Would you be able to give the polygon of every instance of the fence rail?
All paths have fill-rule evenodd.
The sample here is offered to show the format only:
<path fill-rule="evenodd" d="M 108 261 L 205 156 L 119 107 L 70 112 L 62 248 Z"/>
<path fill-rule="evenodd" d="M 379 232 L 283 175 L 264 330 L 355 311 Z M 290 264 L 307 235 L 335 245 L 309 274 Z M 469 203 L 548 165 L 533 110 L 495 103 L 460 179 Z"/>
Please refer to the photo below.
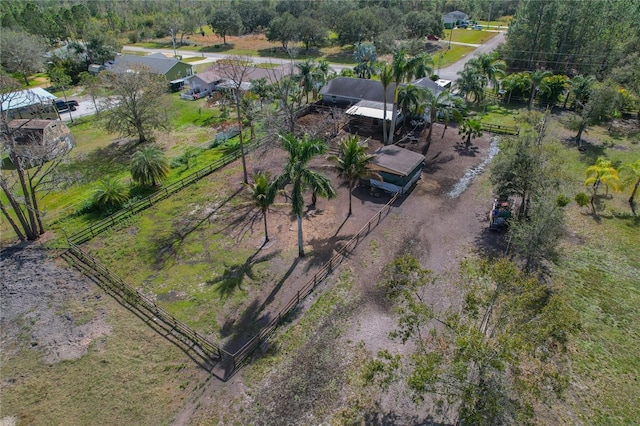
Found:
<path fill-rule="evenodd" d="M 241 157 L 239 148 L 232 153 L 224 156 L 208 165 L 185 177 L 164 187 L 150 195 L 124 209 L 120 210 L 105 218 L 91 225 L 68 237 L 69 242 L 78 245 L 86 242 L 125 219 L 130 217 L 154 205 L 189 185 L 201 179 L 215 171 L 231 163 Z M 245 152 L 246 153 L 258 146 L 263 141 L 257 140 L 244 144 Z"/>
<path fill-rule="evenodd" d="M 284 318 L 296 308 L 300 302 L 304 300 L 315 288 L 319 284 L 337 267 L 352 250 L 356 248 L 362 238 L 369 234 L 390 211 L 392 205 L 400 195 L 397 192 L 388 203 L 361 228 L 357 234 L 353 237 L 341 248 L 331 258 L 297 293 L 277 314 L 266 326 L 261 329 L 259 333 L 250 340 L 232 356 L 234 370 L 239 368 L 249 357 L 258 346 L 267 339 L 276 329 Z"/>
<path fill-rule="evenodd" d="M 487 123 L 481 123 L 481 130 L 493 133 L 500 134 L 515 135 L 519 135 L 520 131 L 519 127 L 513 126 L 499 125 Z"/>
<path fill-rule="evenodd" d="M 231 356 L 231 355 L 182 322 L 171 315 L 149 298 L 135 289 L 94 258 L 79 248 L 76 244 L 69 242 L 69 251 L 78 261 L 82 262 L 85 266 L 90 268 L 99 282 L 113 292 L 119 295 L 123 300 L 139 309 L 142 308 L 152 314 L 154 319 L 161 321 L 169 327 L 174 335 L 178 335 L 182 337 L 198 347 L 206 357 L 212 360 L 220 360 L 224 356 Z"/>

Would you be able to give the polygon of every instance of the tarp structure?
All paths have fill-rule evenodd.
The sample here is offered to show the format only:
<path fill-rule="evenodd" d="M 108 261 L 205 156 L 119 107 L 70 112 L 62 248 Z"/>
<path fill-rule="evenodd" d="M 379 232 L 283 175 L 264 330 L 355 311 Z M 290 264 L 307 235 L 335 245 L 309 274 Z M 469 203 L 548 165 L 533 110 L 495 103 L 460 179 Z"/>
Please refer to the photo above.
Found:
<path fill-rule="evenodd" d="M 345 111 L 345 114 L 351 116 L 371 118 L 383 120 L 384 116 L 384 103 L 382 102 L 368 101 L 364 100 L 357 103 Z M 393 115 L 393 102 L 387 102 L 387 109 L 386 120 L 390 122 Z"/>
<path fill-rule="evenodd" d="M 374 152 L 375 157 L 372 163 L 369 167 L 382 177 L 382 181 L 374 178 L 369 179 L 371 186 L 379 188 L 387 192 L 405 194 L 416 181 L 420 178 L 423 166 L 424 156 L 418 153 L 393 145 L 388 145 L 380 148 Z"/>

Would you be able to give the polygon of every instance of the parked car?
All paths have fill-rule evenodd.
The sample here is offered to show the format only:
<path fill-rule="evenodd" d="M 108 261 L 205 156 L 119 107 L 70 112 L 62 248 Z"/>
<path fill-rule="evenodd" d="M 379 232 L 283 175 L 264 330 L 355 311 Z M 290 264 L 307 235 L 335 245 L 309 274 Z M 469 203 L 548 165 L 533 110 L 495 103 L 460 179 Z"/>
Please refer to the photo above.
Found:
<path fill-rule="evenodd" d="M 460 24 L 457 27 L 460 29 L 466 29 L 468 28 L 468 24 L 464 23 Z"/>
<path fill-rule="evenodd" d="M 429 35 L 428 34 L 427 39 L 433 41 L 438 41 L 439 39 L 439 37 L 435 35 Z"/>
<path fill-rule="evenodd" d="M 472 28 L 474 30 L 481 30 L 483 29 L 482 25 L 476 24 L 477 25 L 473 25 Z"/>
<path fill-rule="evenodd" d="M 66 101 L 59 99 L 58 99 L 54 101 L 54 103 L 56 108 L 59 112 L 64 111 L 70 110 L 71 111 L 75 111 L 77 106 L 79 105 L 77 101 L 74 100 Z"/>

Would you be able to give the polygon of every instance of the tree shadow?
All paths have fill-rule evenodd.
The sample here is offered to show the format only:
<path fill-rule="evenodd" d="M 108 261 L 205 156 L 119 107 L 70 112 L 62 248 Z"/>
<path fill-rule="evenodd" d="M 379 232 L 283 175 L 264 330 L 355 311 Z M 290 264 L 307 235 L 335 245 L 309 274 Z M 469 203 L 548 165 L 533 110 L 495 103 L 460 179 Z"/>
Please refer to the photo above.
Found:
<path fill-rule="evenodd" d="M 250 256 L 243 263 L 236 263 L 229 265 L 225 265 L 222 275 L 211 280 L 206 281 L 206 285 L 215 285 L 215 291 L 218 293 L 221 300 L 225 300 L 232 296 L 236 289 L 243 290 L 241 287 L 246 277 L 254 281 L 258 279 L 253 269 L 257 264 L 269 261 L 280 254 L 281 249 L 259 257 L 255 257 L 263 250 L 261 246 L 257 251 Z"/>
<path fill-rule="evenodd" d="M 314 238 L 307 243 L 312 246 L 312 256 L 310 256 L 308 261 L 305 266 L 304 271 L 307 272 L 312 268 L 317 266 L 321 266 L 327 263 L 354 235 L 355 234 L 349 234 L 345 235 L 336 235 L 326 238 Z"/>
<path fill-rule="evenodd" d="M 605 156 L 606 147 L 599 145 L 595 145 L 589 142 L 582 140 L 582 146 L 579 148 L 580 152 L 580 159 L 584 164 L 591 165 L 595 164 L 596 160 L 600 157 Z M 574 144 L 575 146 L 575 139 Z"/>
<path fill-rule="evenodd" d="M 221 52 L 230 51 L 228 50 L 234 49 L 235 45 L 234 43 L 218 43 L 220 44 L 215 44 L 211 46 L 204 46 L 198 50 L 201 52 L 211 52 L 209 53 Z"/>
<path fill-rule="evenodd" d="M 442 151 L 440 151 L 430 158 L 425 160 L 424 164 L 423 173 L 434 173 L 441 169 L 441 164 L 445 164 L 450 162 L 455 159 L 454 155 L 450 154 L 441 156 Z"/>
<path fill-rule="evenodd" d="M 467 146 L 466 143 L 462 142 L 458 142 L 454 145 L 454 149 L 459 155 L 464 156 L 474 157 L 479 154 L 479 149 L 476 145 L 471 144 Z"/>
<path fill-rule="evenodd" d="M 242 186 L 225 199 L 214 209 L 209 212 L 198 220 L 194 221 L 190 221 L 178 229 L 173 229 L 169 235 L 155 238 L 150 240 L 146 250 L 155 257 L 154 262 L 154 266 L 161 269 L 171 258 L 175 258 L 180 247 L 188 236 L 198 229 L 205 222 L 210 221 L 210 218 L 219 212 L 225 205 L 239 194 L 243 190 Z"/>
<path fill-rule="evenodd" d="M 261 315 L 262 307 L 256 297 L 243 311 L 239 318 L 231 318 L 227 319 L 221 328 L 220 332 L 221 338 L 228 338 L 227 342 L 223 345 L 223 349 L 231 353 L 235 353 L 240 349 L 266 325 L 270 322 L 272 316 L 268 313 Z"/>
<path fill-rule="evenodd" d="M 88 182 L 96 180 L 119 171 L 126 170 L 131 156 L 140 145 L 137 140 L 116 140 L 106 147 L 96 149 L 85 155 L 77 157 L 67 166 L 60 167 L 61 169 L 69 173 L 77 173 L 81 182 Z"/>

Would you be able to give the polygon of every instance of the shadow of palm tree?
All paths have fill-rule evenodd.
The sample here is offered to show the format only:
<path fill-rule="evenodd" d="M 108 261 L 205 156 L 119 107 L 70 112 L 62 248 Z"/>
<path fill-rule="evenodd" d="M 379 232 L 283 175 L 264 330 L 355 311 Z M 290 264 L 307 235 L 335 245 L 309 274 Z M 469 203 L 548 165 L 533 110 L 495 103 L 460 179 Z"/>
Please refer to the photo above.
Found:
<path fill-rule="evenodd" d="M 479 153 L 479 149 L 476 145 L 471 145 L 467 146 L 464 142 L 458 142 L 454 145 L 454 149 L 459 155 L 463 156 L 467 156 L 474 157 Z"/>
<path fill-rule="evenodd" d="M 280 250 L 275 251 L 260 257 L 255 258 L 261 250 L 260 248 L 242 263 L 236 263 L 229 265 L 225 265 L 224 272 L 220 276 L 206 282 L 207 285 L 216 285 L 215 289 L 221 299 L 226 299 L 234 293 L 238 289 L 242 290 L 242 285 L 245 279 L 248 278 L 254 281 L 258 279 L 253 269 L 255 265 L 272 259 L 280 254 Z"/>
<path fill-rule="evenodd" d="M 190 221 L 177 229 L 173 229 L 169 235 L 158 237 L 148 242 L 150 243 L 147 247 L 147 251 L 155 257 L 154 264 L 158 267 L 162 267 L 170 259 L 175 257 L 178 252 L 180 247 L 188 236 L 199 228 L 204 222 L 208 222 L 212 216 L 216 215 L 224 206 L 241 192 L 244 189 L 241 187 L 234 192 L 225 199 L 215 208 L 199 219 Z"/>
<path fill-rule="evenodd" d="M 355 234 L 348 234 L 346 235 L 336 235 L 326 238 L 315 238 L 309 241 L 309 243 L 312 247 L 312 256 L 310 256 L 308 261 L 305 266 L 304 271 L 307 272 L 313 267 L 317 266 L 321 266 L 328 262 L 353 236 Z"/>

